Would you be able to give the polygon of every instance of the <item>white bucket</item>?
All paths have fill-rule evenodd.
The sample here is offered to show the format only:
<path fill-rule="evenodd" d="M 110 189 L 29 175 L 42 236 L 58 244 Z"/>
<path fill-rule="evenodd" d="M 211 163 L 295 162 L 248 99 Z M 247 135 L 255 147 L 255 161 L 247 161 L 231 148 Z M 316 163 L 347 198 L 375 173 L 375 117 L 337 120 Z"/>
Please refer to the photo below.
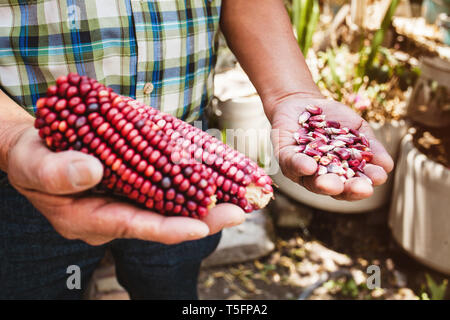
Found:
<path fill-rule="evenodd" d="M 395 184 L 393 190 L 393 196 L 389 216 L 389 225 L 396 241 L 412 256 L 424 264 L 443 273 L 450 274 L 450 170 L 442 165 L 428 158 L 413 145 L 411 135 L 407 135 L 402 142 L 395 177 Z"/>

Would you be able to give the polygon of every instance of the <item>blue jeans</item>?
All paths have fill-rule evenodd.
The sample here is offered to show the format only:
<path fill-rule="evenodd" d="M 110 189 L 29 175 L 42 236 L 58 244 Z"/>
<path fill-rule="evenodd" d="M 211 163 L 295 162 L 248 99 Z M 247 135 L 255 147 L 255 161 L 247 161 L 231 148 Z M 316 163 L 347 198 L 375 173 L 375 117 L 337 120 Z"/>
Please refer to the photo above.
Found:
<path fill-rule="evenodd" d="M 65 239 L 57 233 L 43 215 L 38 212 L 22 195 L 6 183 L 6 175 L 0 171 L 0 299 L 80 299 L 95 268 L 104 255 L 106 249 L 110 248 L 115 259 L 118 282 L 129 292 L 131 299 L 197 299 L 197 279 L 201 261 L 215 249 L 220 239 L 220 233 L 200 240 L 190 241 L 175 245 L 164 245 L 159 243 L 137 240 L 119 239 L 101 246 L 91 246 L 81 241 Z M 72 275 L 66 271 L 69 265 L 79 265 L 81 272 L 81 289 L 67 289 L 67 279 Z"/>

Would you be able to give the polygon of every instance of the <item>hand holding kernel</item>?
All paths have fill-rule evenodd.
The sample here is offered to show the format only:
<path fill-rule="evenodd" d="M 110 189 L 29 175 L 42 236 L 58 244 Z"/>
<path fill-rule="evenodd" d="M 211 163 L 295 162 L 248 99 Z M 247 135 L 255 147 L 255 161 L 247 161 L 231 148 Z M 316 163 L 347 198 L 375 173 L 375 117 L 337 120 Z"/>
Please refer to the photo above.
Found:
<path fill-rule="evenodd" d="M 348 107 L 335 101 L 317 98 L 307 98 L 297 95 L 292 95 L 280 101 L 270 109 L 273 110 L 272 121 L 272 126 L 276 133 L 272 139 L 277 156 L 283 173 L 292 180 L 299 183 L 312 192 L 332 196 L 337 199 L 356 200 L 367 198 L 373 193 L 373 187 L 384 183 L 387 178 L 387 173 L 393 169 L 393 161 L 380 142 L 376 140 L 369 124 L 360 117 Z M 300 124 L 308 122 L 311 126 L 320 128 L 318 134 L 320 134 L 322 124 L 329 130 L 337 129 L 338 124 L 355 132 L 359 132 L 366 138 L 370 146 L 370 153 L 363 155 L 373 157 L 369 164 L 365 165 L 363 173 L 357 170 L 354 176 L 349 177 L 354 169 L 348 171 L 349 176 L 337 174 L 338 167 L 333 165 L 327 168 L 332 163 L 326 163 L 326 159 L 317 158 L 329 153 L 328 145 L 319 145 L 314 149 L 310 148 L 306 149 L 307 142 L 311 142 L 307 134 L 310 130 Z M 334 142 L 336 150 L 342 153 L 342 157 L 346 158 L 346 149 L 342 148 L 352 141 L 345 134 Z M 313 114 L 306 110 L 306 106 L 318 106 L 324 113 Z M 350 168 L 357 168 L 361 163 L 352 162 L 348 164 Z M 305 129 L 305 134 L 299 134 L 299 130 Z M 324 161 L 321 165 L 320 160 Z"/>

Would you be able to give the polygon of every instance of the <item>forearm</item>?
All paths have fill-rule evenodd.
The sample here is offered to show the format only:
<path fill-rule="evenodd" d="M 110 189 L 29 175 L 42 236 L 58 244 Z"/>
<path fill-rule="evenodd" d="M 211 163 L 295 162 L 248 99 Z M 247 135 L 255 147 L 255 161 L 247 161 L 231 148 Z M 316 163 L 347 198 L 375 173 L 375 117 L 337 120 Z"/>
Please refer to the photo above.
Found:
<path fill-rule="evenodd" d="M 309 97 L 322 97 L 312 78 L 303 56 L 298 46 L 286 11 L 282 0 L 224 0 L 222 9 L 221 22 L 221 27 L 229 46 L 252 81 L 265 105 L 267 115 L 270 119 L 272 112 L 271 107 L 277 101 L 293 94 L 303 94 Z"/>
<path fill-rule="evenodd" d="M 34 118 L 4 93 L 0 89 L 0 170 L 7 171 L 8 157 L 8 152 L 10 148 L 20 136 L 23 131 L 33 125 Z"/>

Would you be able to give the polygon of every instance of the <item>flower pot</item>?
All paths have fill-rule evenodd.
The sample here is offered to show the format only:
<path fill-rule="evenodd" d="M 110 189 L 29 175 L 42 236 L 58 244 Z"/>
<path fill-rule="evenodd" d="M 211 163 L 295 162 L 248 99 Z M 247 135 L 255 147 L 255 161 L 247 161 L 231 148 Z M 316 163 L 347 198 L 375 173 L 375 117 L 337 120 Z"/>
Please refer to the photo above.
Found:
<path fill-rule="evenodd" d="M 389 224 L 395 240 L 412 256 L 424 264 L 443 273 L 450 274 L 450 221 L 449 217 L 450 170 L 442 165 L 429 159 L 413 145 L 411 135 L 407 135 L 402 141 L 399 158 L 397 164 L 393 194 L 394 201 L 392 201 L 389 216 Z"/>
<path fill-rule="evenodd" d="M 309 191 L 284 176 L 280 169 L 272 178 L 282 192 L 296 200 L 310 206 L 323 210 L 341 213 L 358 213 L 370 211 L 378 208 L 386 204 L 389 200 L 393 182 L 393 173 L 390 174 L 387 182 L 381 186 L 375 187 L 373 195 L 369 198 L 354 202 L 336 200 L 329 196 L 316 194 Z M 406 133 L 407 129 L 406 125 L 404 121 L 396 121 L 384 124 L 374 123 L 370 123 L 378 140 L 382 143 L 393 158 L 395 159 L 397 155 L 400 142 L 402 138 Z"/>
<path fill-rule="evenodd" d="M 270 141 L 270 132 L 271 126 L 265 115 L 261 99 L 257 94 L 255 89 L 246 75 L 243 70 L 238 67 L 215 76 L 215 100 L 212 107 L 212 112 L 218 128 L 222 130 L 222 137 L 226 139 L 226 143 L 255 161 L 266 161 L 267 155 L 271 155 L 272 151 Z"/>
<path fill-rule="evenodd" d="M 247 97 L 242 97 L 229 99 L 225 101 L 218 100 L 215 113 L 218 125 L 226 139 L 226 143 L 255 161 L 266 161 L 260 157 L 271 153 L 270 136 L 271 126 L 264 113 L 261 100 L 257 95 Z"/>
<path fill-rule="evenodd" d="M 438 20 L 438 24 L 440 27 L 441 31 L 443 34 L 443 42 L 448 46 L 450 46 L 450 16 L 446 14 L 440 14 Z"/>
<path fill-rule="evenodd" d="M 417 81 L 410 98 L 407 109 L 407 117 L 420 124 L 431 127 L 440 128 L 450 126 L 450 63 L 443 59 L 436 57 L 432 58 L 426 57 L 421 58 L 421 74 Z"/>
<path fill-rule="evenodd" d="M 436 21 L 439 14 L 443 13 L 450 14 L 450 2 L 447 0 L 424 0 L 422 4 L 422 15 L 425 19 L 428 24 L 434 24 Z"/>

